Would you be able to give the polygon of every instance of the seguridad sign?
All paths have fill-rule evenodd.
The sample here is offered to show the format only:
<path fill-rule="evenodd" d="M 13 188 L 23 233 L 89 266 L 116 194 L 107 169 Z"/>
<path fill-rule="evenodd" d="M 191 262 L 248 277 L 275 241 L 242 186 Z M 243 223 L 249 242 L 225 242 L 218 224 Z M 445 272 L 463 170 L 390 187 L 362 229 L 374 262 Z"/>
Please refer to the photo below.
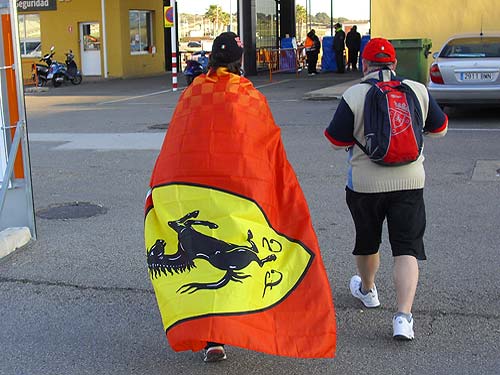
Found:
<path fill-rule="evenodd" d="M 18 11 L 34 11 L 53 10 L 57 10 L 57 0 L 17 0 L 17 7 Z"/>

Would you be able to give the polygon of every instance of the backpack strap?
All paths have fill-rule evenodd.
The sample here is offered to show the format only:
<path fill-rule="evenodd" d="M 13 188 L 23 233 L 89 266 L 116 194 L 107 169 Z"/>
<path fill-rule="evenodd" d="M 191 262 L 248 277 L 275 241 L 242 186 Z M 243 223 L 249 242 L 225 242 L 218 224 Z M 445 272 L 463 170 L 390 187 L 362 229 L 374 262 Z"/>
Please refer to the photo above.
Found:
<path fill-rule="evenodd" d="M 379 75 L 379 79 L 373 78 L 371 78 L 361 81 L 361 83 L 369 84 L 371 87 L 376 86 L 379 82 L 383 81 L 383 71 L 386 70 L 390 70 L 388 69 L 381 69 L 378 74 Z M 354 137 L 353 138 L 355 143 L 364 153 L 368 155 L 368 152 L 366 148 Z M 391 73 L 391 80 L 397 79 L 396 78 L 396 77 L 392 71 L 390 71 Z"/>
<path fill-rule="evenodd" d="M 368 154 L 368 152 L 366 148 L 354 137 L 353 137 L 355 144 L 366 154 Z"/>
<path fill-rule="evenodd" d="M 384 81 L 383 71 L 390 71 L 390 80 L 395 80 L 401 83 L 402 85 L 402 79 L 401 79 L 395 75 L 393 71 L 389 69 L 380 69 L 378 73 L 378 79 L 376 78 L 371 78 L 361 81 L 361 83 L 369 84 L 371 86 L 377 86 L 378 83 Z M 365 146 L 363 146 L 354 136 L 353 138 L 355 143 L 365 154 L 369 155 L 369 154 Z"/>

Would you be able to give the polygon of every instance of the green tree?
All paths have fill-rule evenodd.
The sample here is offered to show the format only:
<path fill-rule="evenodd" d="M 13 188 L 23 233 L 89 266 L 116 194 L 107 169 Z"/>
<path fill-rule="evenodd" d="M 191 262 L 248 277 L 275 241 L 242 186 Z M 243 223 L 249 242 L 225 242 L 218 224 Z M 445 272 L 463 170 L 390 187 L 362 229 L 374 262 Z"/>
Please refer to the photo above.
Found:
<path fill-rule="evenodd" d="M 330 17 L 327 13 L 323 12 L 319 12 L 321 13 L 318 13 L 314 16 L 313 21 L 314 22 L 317 24 L 324 25 L 330 25 L 331 21 Z"/>
<path fill-rule="evenodd" d="M 305 39 L 303 37 L 304 24 L 306 24 L 307 20 L 307 11 L 305 7 L 301 5 L 297 4 L 296 7 L 296 13 L 297 35 L 297 40 L 303 41 L 301 40 Z"/>
<path fill-rule="evenodd" d="M 230 23 L 230 14 L 226 12 L 223 11 L 219 16 L 219 21 L 220 25 L 224 26 L 225 30 L 227 27 Z"/>
<path fill-rule="evenodd" d="M 212 25 L 212 35 L 215 36 L 219 34 L 222 26 L 229 24 L 229 14 L 223 11 L 221 7 L 216 5 L 210 5 L 207 11 L 204 15 L 204 18 L 210 21 Z"/>

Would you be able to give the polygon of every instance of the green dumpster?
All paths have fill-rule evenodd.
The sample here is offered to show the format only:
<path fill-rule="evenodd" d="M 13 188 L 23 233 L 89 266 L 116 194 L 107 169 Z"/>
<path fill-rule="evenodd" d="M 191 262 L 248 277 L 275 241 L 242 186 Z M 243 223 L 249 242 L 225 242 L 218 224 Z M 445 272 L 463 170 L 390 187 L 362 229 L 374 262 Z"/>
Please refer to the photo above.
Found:
<path fill-rule="evenodd" d="M 426 84 L 428 80 L 428 71 L 429 67 L 428 58 L 432 45 L 432 41 L 429 39 L 395 39 L 390 41 L 396 50 L 397 60 L 398 61 L 396 70 L 398 75 L 410 79 Z"/>

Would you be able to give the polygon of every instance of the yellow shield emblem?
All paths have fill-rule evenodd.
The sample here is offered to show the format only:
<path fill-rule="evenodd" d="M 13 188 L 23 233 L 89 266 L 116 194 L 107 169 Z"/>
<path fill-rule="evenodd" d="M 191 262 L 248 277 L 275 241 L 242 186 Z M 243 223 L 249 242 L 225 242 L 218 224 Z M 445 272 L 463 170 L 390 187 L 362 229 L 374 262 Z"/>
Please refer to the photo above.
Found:
<path fill-rule="evenodd" d="M 257 202 L 244 197 L 209 187 L 183 184 L 170 184 L 154 188 L 151 195 L 154 205 L 147 213 L 145 221 L 145 239 L 150 276 L 155 291 L 165 330 L 182 321 L 210 315 L 243 314 L 265 310 L 279 303 L 289 295 L 302 279 L 314 257 L 313 252 L 298 241 L 274 230 Z"/>

